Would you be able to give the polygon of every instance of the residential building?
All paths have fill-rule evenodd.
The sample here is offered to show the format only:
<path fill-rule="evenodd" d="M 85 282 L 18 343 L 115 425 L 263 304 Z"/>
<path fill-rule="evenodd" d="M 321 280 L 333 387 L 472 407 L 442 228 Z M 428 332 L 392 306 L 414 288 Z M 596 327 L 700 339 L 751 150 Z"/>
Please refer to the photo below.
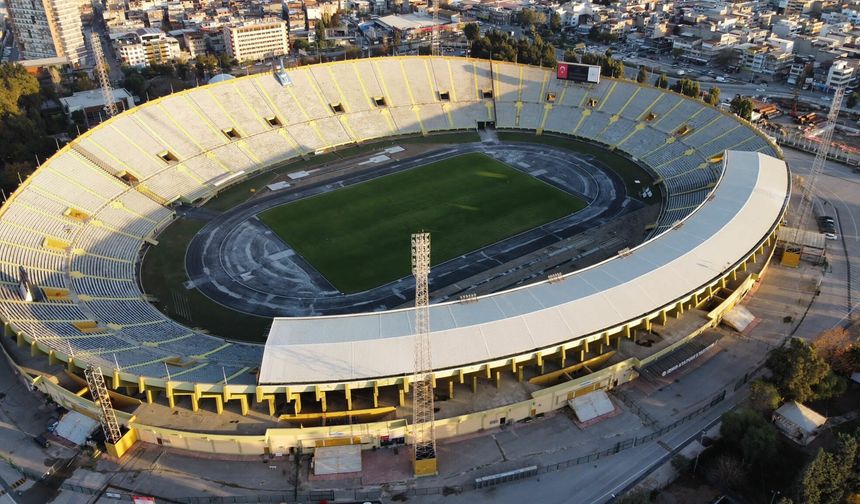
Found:
<path fill-rule="evenodd" d="M 195 31 L 185 31 L 182 36 L 181 45 L 184 45 L 184 49 L 188 52 L 190 58 L 195 58 L 199 55 L 206 54 L 206 38 L 203 33 Z"/>
<path fill-rule="evenodd" d="M 787 74 L 793 62 L 793 58 L 792 54 L 768 45 L 745 44 L 740 47 L 741 53 L 740 65 L 747 71 L 757 74 L 771 77 L 775 77 Z"/>
<path fill-rule="evenodd" d="M 11 18 L 13 30 L 23 59 L 38 59 L 60 57 L 66 57 L 74 67 L 86 63 L 88 52 L 83 36 L 80 0 L 10 0 L 7 7 Z"/>
<path fill-rule="evenodd" d="M 856 68 L 855 66 L 850 65 L 848 61 L 840 59 L 834 61 L 827 73 L 826 85 L 831 88 L 835 88 L 841 86 L 846 86 L 850 83 L 854 76 Z"/>
<path fill-rule="evenodd" d="M 792 401 L 784 404 L 774 412 L 772 417 L 773 421 L 777 427 L 785 436 L 801 445 L 807 445 L 815 438 L 820 431 L 821 427 L 826 423 L 827 418 L 800 403 Z"/>
<path fill-rule="evenodd" d="M 270 58 L 284 55 L 289 52 L 289 35 L 287 22 L 276 19 L 270 19 L 257 22 L 245 22 L 235 25 L 225 26 L 222 31 L 226 51 L 228 55 L 241 61 L 248 60 Z"/>
<path fill-rule="evenodd" d="M 175 38 L 168 36 L 159 30 L 151 28 L 142 28 L 133 32 L 114 37 L 113 44 L 117 55 L 124 65 L 135 67 L 143 67 L 153 64 L 160 64 L 170 62 L 178 58 L 181 53 L 179 41 Z"/>
<path fill-rule="evenodd" d="M 812 0 L 788 0 L 785 9 L 785 14 L 788 15 L 808 13 L 811 9 L 812 5 Z"/>
<path fill-rule="evenodd" d="M 303 34 L 306 32 L 307 28 L 306 18 L 303 3 L 298 0 L 292 0 L 284 3 L 285 16 L 288 23 L 288 28 L 290 36 L 295 37 L 300 33 Z"/>

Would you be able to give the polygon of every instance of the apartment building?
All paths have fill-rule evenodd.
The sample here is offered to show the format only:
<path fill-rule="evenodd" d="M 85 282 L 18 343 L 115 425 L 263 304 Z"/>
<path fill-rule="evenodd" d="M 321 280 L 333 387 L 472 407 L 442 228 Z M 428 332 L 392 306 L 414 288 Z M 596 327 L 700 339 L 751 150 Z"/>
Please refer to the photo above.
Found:
<path fill-rule="evenodd" d="M 122 35 L 114 39 L 113 43 L 116 53 L 124 65 L 135 67 L 144 67 L 154 64 L 161 64 L 173 61 L 180 56 L 180 43 L 176 38 L 168 36 L 159 30 L 151 28 L 143 28 L 131 33 Z"/>
<path fill-rule="evenodd" d="M 826 82 L 826 85 L 831 88 L 835 88 L 841 86 L 847 86 L 852 80 L 854 76 L 856 67 L 850 65 L 848 61 L 840 59 L 841 60 L 835 60 L 828 71 Z"/>
<path fill-rule="evenodd" d="M 241 61 L 246 60 L 261 59 L 286 55 L 289 51 L 289 42 L 288 25 L 283 21 L 276 19 L 270 19 L 257 22 L 245 22 L 224 27 L 222 32 L 226 51 L 228 55 Z"/>
<path fill-rule="evenodd" d="M 78 66 L 86 62 L 88 53 L 83 34 L 81 16 L 81 3 L 77 0 L 10 0 L 7 6 L 12 23 L 13 30 L 23 59 L 35 59 L 61 57 L 67 57 L 71 65 Z"/>

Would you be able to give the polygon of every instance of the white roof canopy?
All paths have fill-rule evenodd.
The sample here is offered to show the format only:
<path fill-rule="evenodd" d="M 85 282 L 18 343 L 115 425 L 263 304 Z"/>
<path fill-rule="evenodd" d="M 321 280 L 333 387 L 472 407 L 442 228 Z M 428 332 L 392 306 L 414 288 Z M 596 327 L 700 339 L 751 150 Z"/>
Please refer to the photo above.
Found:
<path fill-rule="evenodd" d="M 432 357 L 434 370 L 452 369 L 530 352 L 596 334 L 638 319 L 671 304 L 713 281 L 750 253 L 773 228 L 782 214 L 789 186 L 789 175 L 784 161 L 758 153 L 729 151 L 724 158 L 723 174 L 711 197 L 679 225 L 636 247 L 629 255 L 619 256 L 566 275 L 563 281 L 538 283 L 477 298 L 478 302 L 437 304 L 430 307 Z M 259 384 L 289 384 L 339 382 L 409 375 L 413 369 L 413 309 L 335 316 L 275 319 L 268 337 L 259 378 Z"/>

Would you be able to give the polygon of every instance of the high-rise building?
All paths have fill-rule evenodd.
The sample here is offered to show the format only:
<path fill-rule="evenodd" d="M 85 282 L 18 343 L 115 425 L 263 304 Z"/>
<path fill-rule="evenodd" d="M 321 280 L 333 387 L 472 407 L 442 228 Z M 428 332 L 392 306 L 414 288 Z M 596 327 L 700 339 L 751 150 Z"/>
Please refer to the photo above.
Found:
<path fill-rule="evenodd" d="M 223 27 L 223 36 L 227 54 L 239 60 L 261 59 L 286 55 L 289 51 L 288 25 L 282 20 L 274 19 L 253 23 L 246 23 Z"/>
<path fill-rule="evenodd" d="M 87 56 L 87 50 L 83 34 L 79 0 L 9 0 L 8 7 L 16 40 L 20 48 L 23 59 L 31 59 L 67 57 L 72 65 L 78 66 L 83 63 Z"/>

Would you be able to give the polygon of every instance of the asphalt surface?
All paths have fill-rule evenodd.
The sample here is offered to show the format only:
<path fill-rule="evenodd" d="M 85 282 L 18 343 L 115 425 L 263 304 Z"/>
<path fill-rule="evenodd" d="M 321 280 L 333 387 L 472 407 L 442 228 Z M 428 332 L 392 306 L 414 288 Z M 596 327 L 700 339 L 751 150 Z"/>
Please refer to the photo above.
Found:
<path fill-rule="evenodd" d="M 585 199 L 590 204 L 579 212 L 435 266 L 430 277 L 431 289 L 442 288 L 600 225 L 641 207 L 641 203 L 627 196 L 624 184 L 618 175 L 590 157 L 540 145 L 475 143 L 457 146 L 382 166 L 355 171 L 339 179 L 276 192 L 257 198 L 215 218 L 192 240 L 186 255 L 186 270 L 193 285 L 215 301 L 238 311 L 264 316 L 302 316 L 349 313 L 385 309 L 399 305 L 413 296 L 414 282 L 410 276 L 364 292 L 346 295 L 338 291 L 316 270 L 256 218 L 258 214 L 270 208 L 446 158 L 470 152 L 483 152 L 548 183 Z"/>

